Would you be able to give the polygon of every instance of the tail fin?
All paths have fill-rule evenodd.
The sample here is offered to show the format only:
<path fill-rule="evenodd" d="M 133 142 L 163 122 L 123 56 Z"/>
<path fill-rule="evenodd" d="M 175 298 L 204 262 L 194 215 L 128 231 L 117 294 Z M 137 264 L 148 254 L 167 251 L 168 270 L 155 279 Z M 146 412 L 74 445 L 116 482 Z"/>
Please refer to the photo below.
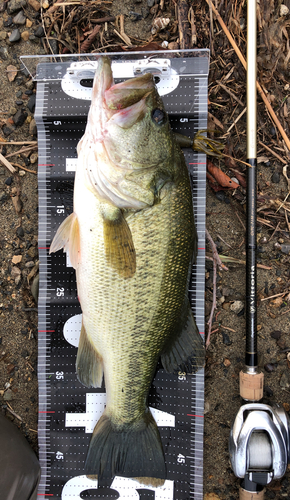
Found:
<path fill-rule="evenodd" d="M 131 424 L 127 424 L 121 427 L 117 427 L 108 416 L 104 413 L 96 425 L 92 437 L 89 448 L 85 466 L 85 472 L 87 476 L 98 476 L 98 486 L 109 486 L 116 475 L 120 476 L 134 478 L 142 483 L 154 486 L 158 486 L 163 484 L 166 477 L 166 471 L 163 450 L 159 432 L 155 421 L 149 409 L 148 409 L 141 419 Z"/>

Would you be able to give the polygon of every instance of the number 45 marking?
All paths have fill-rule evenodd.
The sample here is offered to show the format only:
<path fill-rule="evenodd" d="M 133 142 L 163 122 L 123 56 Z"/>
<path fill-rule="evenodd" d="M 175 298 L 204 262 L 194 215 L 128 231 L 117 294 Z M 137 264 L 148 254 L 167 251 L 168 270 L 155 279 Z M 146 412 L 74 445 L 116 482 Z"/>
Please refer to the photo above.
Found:
<path fill-rule="evenodd" d="M 163 486 L 159 487 L 155 487 L 142 485 L 136 481 L 131 479 L 119 477 L 116 476 L 110 488 L 112 490 L 119 492 L 119 500 L 135 500 L 139 500 L 140 496 L 137 490 L 141 488 L 148 490 L 153 491 L 155 496 L 155 500 L 173 500 L 174 496 L 174 481 L 166 480 Z M 81 500 L 81 493 L 87 490 L 94 490 L 98 489 L 98 481 L 94 481 L 84 476 L 76 476 L 68 481 L 63 488 L 61 498 L 63 500 Z"/>
<path fill-rule="evenodd" d="M 177 461 L 179 463 L 185 463 L 185 456 L 181 455 L 183 454 L 178 454 Z"/>

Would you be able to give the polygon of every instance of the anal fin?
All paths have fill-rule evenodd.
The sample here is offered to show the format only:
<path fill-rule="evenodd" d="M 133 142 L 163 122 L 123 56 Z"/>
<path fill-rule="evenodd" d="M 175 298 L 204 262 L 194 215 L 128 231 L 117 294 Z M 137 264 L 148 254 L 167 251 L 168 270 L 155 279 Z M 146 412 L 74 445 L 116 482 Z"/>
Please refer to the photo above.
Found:
<path fill-rule="evenodd" d="M 77 377 L 80 382 L 87 387 L 101 387 L 102 384 L 103 372 L 102 360 L 101 357 L 88 338 L 84 325 L 82 324 L 77 356 L 76 361 L 76 369 Z"/>
<path fill-rule="evenodd" d="M 189 303 L 188 297 L 186 297 L 182 310 L 181 317 L 180 326 L 178 326 L 176 333 L 167 343 L 161 355 L 161 359 L 164 369 L 169 373 L 177 373 L 179 372 L 194 373 L 199 369 L 203 367 L 205 362 L 205 352 L 203 342 L 195 322 Z"/>
<path fill-rule="evenodd" d="M 130 278 L 136 273 L 136 255 L 132 235 L 127 222 L 125 219 L 121 210 L 115 207 L 109 205 L 105 205 L 102 211 L 104 223 L 103 229 L 106 259 L 109 265 L 118 272 L 121 277 Z"/>
<path fill-rule="evenodd" d="M 80 260 L 80 240 L 79 225 L 77 217 L 74 212 L 64 220 L 58 229 L 54 237 L 50 247 L 49 253 L 53 253 L 63 248 L 64 252 L 68 250 L 71 263 L 75 269 L 77 268 Z"/>

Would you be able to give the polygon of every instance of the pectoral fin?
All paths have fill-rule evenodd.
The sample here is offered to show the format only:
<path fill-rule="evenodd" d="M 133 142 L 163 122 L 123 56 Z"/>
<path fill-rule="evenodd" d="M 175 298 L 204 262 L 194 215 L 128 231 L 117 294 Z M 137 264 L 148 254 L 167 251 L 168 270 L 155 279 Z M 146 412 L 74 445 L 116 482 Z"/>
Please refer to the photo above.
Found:
<path fill-rule="evenodd" d="M 82 324 L 77 356 L 76 363 L 76 370 L 77 376 L 79 381 L 87 387 L 101 387 L 103 375 L 102 361 L 101 357 L 88 338 L 84 325 Z"/>
<path fill-rule="evenodd" d="M 200 368 L 204 366 L 205 358 L 205 354 L 202 339 L 198 331 L 190 306 L 188 298 L 186 297 L 182 310 L 180 324 L 177 328 L 176 336 L 170 340 L 165 347 L 161 356 L 162 363 L 165 370 L 170 373 L 178 373 L 179 371 L 189 373 L 195 373 Z"/>
<path fill-rule="evenodd" d="M 65 219 L 58 229 L 54 237 L 50 247 L 49 253 L 57 252 L 59 250 L 63 248 L 64 252 L 68 251 L 69 253 L 70 260 L 74 268 L 76 269 L 79 263 L 80 257 L 80 242 L 79 225 L 77 217 L 75 213 L 72 213 Z"/>
<path fill-rule="evenodd" d="M 121 277 L 130 278 L 136 273 L 136 255 L 131 231 L 125 219 L 121 210 L 110 205 L 104 205 L 102 212 L 104 223 L 103 229 L 105 249 L 106 258 L 109 265 L 116 270 Z"/>

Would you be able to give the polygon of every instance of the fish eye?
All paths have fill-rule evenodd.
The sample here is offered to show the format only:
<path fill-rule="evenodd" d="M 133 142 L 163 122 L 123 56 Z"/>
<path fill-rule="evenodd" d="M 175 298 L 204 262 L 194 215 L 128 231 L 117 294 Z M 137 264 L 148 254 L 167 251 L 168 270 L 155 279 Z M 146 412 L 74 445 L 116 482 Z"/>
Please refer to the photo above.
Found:
<path fill-rule="evenodd" d="M 162 110 L 157 108 L 152 111 L 152 118 L 154 122 L 158 125 L 163 125 L 166 121 L 166 113 Z"/>

